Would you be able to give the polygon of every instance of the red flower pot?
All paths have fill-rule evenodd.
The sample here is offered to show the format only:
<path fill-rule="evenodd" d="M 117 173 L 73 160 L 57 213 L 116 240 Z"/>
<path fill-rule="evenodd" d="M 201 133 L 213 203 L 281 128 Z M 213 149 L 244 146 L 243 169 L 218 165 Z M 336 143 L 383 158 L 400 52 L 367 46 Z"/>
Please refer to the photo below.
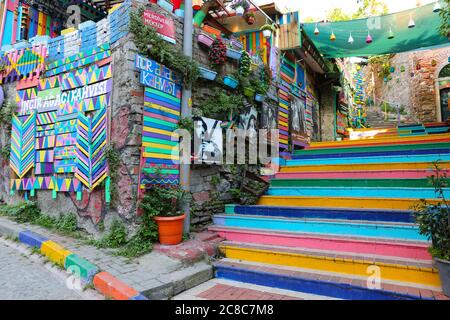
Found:
<path fill-rule="evenodd" d="M 154 219 L 158 226 L 159 240 L 162 245 L 177 245 L 181 243 L 183 238 L 183 233 L 184 223 L 186 215 L 175 217 L 155 217 Z"/>

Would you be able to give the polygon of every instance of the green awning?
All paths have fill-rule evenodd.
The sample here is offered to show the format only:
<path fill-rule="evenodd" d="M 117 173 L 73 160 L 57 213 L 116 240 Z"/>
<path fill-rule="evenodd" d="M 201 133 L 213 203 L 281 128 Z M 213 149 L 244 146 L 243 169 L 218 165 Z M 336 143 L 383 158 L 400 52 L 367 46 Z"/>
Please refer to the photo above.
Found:
<path fill-rule="evenodd" d="M 303 24 L 303 28 L 322 54 L 328 58 L 369 56 L 410 51 L 428 47 L 449 45 L 449 39 L 440 35 L 439 30 L 441 19 L 438 13 L 433 12 L 434 3 L 417 8 L 388 15 L 356 20 L 327 23 L 309 23 Z M 369 33 L 373 40 L 371 44 L 366 44 L 366 39 Z M 337 40 L 331 42 L 330 38 L 332 31 L 335 35 Z M 411 20 L 415 22 L 415 27 L 407 28 Z M 314 34 L 316 25 L 320 32 L 318 36 Z M 394 36 L 394 39 L 388 39 L 391 29 Z M 350 34 L 354 40 L 353 44 L 349 43 Z"/>

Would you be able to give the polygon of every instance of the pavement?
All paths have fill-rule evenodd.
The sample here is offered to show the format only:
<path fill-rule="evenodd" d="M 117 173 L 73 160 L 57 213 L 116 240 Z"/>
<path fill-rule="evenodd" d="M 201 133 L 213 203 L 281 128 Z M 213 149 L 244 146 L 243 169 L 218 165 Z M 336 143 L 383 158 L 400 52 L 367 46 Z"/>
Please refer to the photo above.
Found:
<path fill-rule="evenodd" d="M 82 291 L 78 289 L 76 285 L 67 285 L 70 281 L 70 275 L 47 262 L 41 256 L 34 254 L 24 245 L 2 238 L 0 238 L 0 300 L 102 300 L 105 298 L 93 290 L 89 289 Z"/>
<path fill-rule="evenodd" d="M 335 300 L 328 297 L 320 296 L 302 293 L 294 291 L 280 289 L 227 280 L 225 279 L 213 279 L 195 288 L 189 290 L 179 295 L 175 296 L 172 300 L 211 300 L 232 301 L 236 300 L 241 301 L 254 301 L 261 300 L 265 301 L 282 300 Z"/>
<path fill-rule="evenodd" d="M 213 268 L 208 258 L 215 253 L 215 249 L 221 240 L 215 235 L 207 234 L 199 234 L 192 240 L 186 242 L 179 246 L 171 247 L 157 246 L 152 253 L 136 259 L 130 259 L 113 255 L 114 251 L 110 249 L 101 249 L 88 245 L 83 241 L 60 235 L 41 227 L 25 224 L 18 224 L 4 217 L 0 217 L 0 236 L 10 236 L 16 234 L 18 230 L 26 229 L 48 238 L 97 266 L 101 271 L 105 271 L 150 299 L 157 300 L 169 299 L 184 291 L 195 287 L 213 278 Z M 0 272 L 0 284 L 5 280 Z M 198 248 L 196 251 L 191 248 Z"/>

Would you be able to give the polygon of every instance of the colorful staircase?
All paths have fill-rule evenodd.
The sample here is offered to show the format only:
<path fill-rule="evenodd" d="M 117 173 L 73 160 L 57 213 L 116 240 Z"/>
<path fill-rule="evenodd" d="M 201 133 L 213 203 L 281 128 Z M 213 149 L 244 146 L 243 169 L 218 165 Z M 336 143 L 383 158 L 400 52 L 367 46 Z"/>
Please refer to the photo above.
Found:
<path fill-rule="evenodd" d="M 421 199 L 437 202 L 433 187 L 428 184 L 427 177 L 433 174 L 433 162 L 440 161 L 441 167 L 450 175 L 450 133 L 441 133 L 403 136 L 405 130 L 400 134 L 383 135 L 366 140 L 348 140 L 340 142 L 313 143 L 308 149 L 295 152 L 292 159 L 287 161 L 273 180 L 267 194 L 261 198 L 256 206 L 228 205 L 225 213 L 214 217 L 215 224 L 209 229 L 227 240 L 220 246 L 225 258 L 215 264 L 217 278 L 283 289 L 332 298 L 365 300 L 418 299 L 438 299 L 442 296 L 439 276 L 428 251 L 429 243 L 425 237 L 420 235 L 412 217 L 412 208 Z M 444 191 L 450 196 L 450 189 Z M 439 132 L 446 130 L 440 127 Z"/>

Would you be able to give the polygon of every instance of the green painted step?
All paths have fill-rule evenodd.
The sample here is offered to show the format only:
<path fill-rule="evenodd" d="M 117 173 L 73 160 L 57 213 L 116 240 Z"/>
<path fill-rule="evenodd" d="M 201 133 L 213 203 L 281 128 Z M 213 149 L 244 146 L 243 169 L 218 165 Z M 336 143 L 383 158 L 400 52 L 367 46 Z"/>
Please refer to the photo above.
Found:
<path fill-rule="evenodd" d="M 367 187 L 374 188 L 378 187 L 383 188 L 433 188 L 427 179 L 332 179 L 334 180 L 326 179 L 275 179 L 271 181 L 271 187 L 288 187 L 292 188 L 299 187 L 349 187 L 362 188 Z"/>
<path fill-rule="evenodd" d="M 311 155 L 334 154 L 350 153 L 373 152 L 385 152 L 394 151 L 417 150 L 422 150 L 441 149 L 450 148 L 450 143 L 441 142 L 443 143 L 436 143 L 432 144 L 426 143 L 421 144 L 403 145 L 372 146 L 360 147 L 337 148 L 317 149 L 296 150 L 293 155 Z"/>
<path fill-rule="evenodd" d="M 65 260 L 65 269 L 70 271 L 88 283 L 92 283 L 94 276 L 100 271 L 97 267 L 88 261 L 82 258 L 75 254 L 70 254 Z"/>

